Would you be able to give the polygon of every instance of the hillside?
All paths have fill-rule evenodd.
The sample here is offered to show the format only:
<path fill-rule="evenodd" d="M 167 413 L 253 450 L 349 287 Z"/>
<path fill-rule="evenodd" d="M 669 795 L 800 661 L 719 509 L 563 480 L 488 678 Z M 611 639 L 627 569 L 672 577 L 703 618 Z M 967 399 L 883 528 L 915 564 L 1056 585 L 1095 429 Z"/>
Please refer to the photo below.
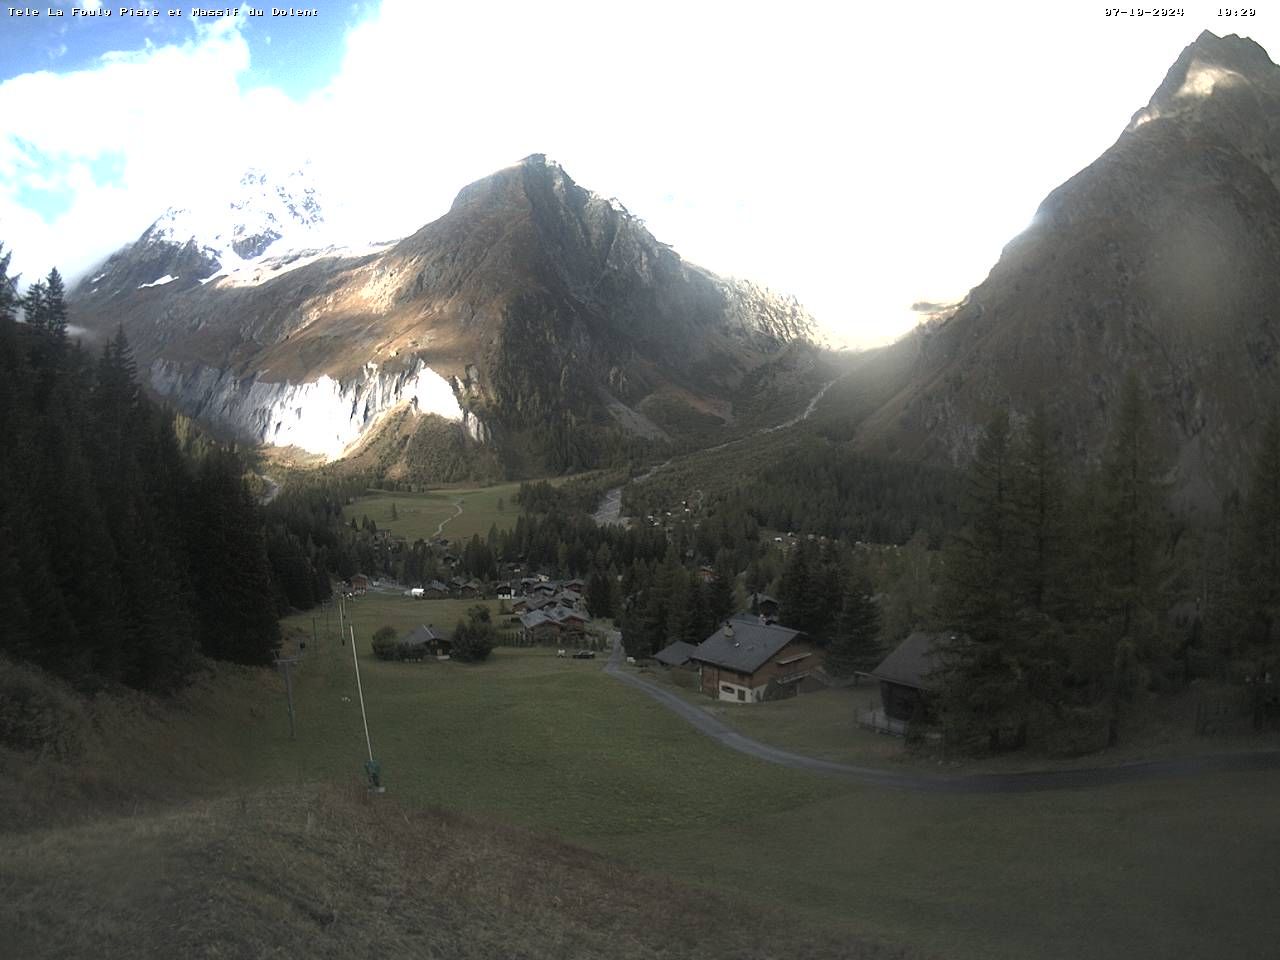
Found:
<path fill-rule="evenodd" d="M 1094 461 L 1110 425 L 1127 371 L 1136 371 L 1159 419 L 1159 440 L 1175 469 L 1175 482 L 1185 500 L 1213 507 L 1240 483 L 1261 421 L 1280 397 L 1280 276 L 1273 267 L 1280 258 L 1280 70 L 1253 40 L 1204 33 L 1183 51 L 1146 107 L 1138 111 L 1112 148 L 1045 198 L 1030 228 L 1010 242 L 989 274 L 950 315 L 865 358 L 902 373 L 872 413 L 850 412 L 862 424 L 858 441 L 868 450 L 956 464 L 967 458 L 980 427 L 999 404 L 1024 417 L 1041 399 L 1061 429 L 1066 447 L 1078 461 Z M 831 395 L 826 411 L 835 411 L 857 385 L 855 376 Z"/>
<path fill-rule="evenodd" d="M 816 324 L 800 305 L 748 282 L 724 279 L 685 261 L 620 204 L 583 189 L 556 163 L 538 154 L 462 189 L 448 213 L 400 242 L 358 255 L 334 248 L 295 248 L 276 255 L 280 242 L 243 246 L 247 259 L 161 220 L 72 293 L 72 321 L 98 335 L 122 322 L 152 389 L 190 414 L 246 440 L 337 458 L 370 436 L 392 411 L 405 410 L 450 422 L 459 438 L 493 447 L 507 474 L 586 467 L 620 458 L 632 441 L 674 441 L 731 429 L 740 417 L 784 420 L 817 373 Z M 423 458 L 378 456 L 391 476 L 410 474 Z M 234 225 L 205 230 L 217 238 L 244 234 L 245 209 L 234 208 Z M 396 450 L 412 442 L 401 424 Z"/>
<path fill-rule="evenodd" d="M 267 956 L 424 958 L 653 958 L 687 956 L 718 958 L 817 957 L 848 960 L 906 958 L 907 953 L 809 929 L 810 924 L 778 911 L 649 876 L 568 844 L 440 809 L 420 810 L 386 798 L 370 802 L 362 788 L 301 786 L 193 802 L 162 812 L 96 821 L 73 828 L 0 835 L 0 880 L 7 891 L 0 919 L 11 955 L 29 958 L 169 958 L 177 956 Z"/>

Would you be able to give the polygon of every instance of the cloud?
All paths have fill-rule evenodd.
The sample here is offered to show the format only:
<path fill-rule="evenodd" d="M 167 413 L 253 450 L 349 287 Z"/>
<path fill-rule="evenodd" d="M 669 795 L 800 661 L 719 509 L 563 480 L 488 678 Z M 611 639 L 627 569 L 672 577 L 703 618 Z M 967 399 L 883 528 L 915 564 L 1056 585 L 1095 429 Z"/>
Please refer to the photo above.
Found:
<path fill-rule="evenodd" d="M 915 322 L 911 303 L 956 300 L 984 277 L 1005 243 L 1028 223 L 1041 197 L 1110 145 L 1195 31 L 1184 23 L 1144 23 L 1139 33 L 1098 29 L 1096 19 L 1033 15 L 1011 3 L 991 3 L 979 14 L 954 4 L 924 2 L 905 26 L 899 13 L 858 12 L 815 0 L 788 3 L 654 0 L 636 8 L 588 2 L 432 4 L 387 0 L 321 11 L 351 21 L 338 74 L 301 103 L 270 87 L 246 89 L 255 29 L 244 16 L 198 23 L 191 42 L 110 54 L 87 71 L 30 73 L 0 84 L 0 237 L 29 276 L 56 264 L 73 274 L 135 237 L 169 205 L 184 205 L 218 190 L 248 167 L 292 167 L 309 157 L 336 219 L 358 240 L 404 235 L 443 213 L 462 185 L 533 152 L 547 152 L 585 186 L 619 198 L 660 238 L 696 262 L 795 294 L 830 325 L 847 327 L 861 341 L 883 340 Z M 35 187 L 72 201 L 46 222 L 25 204 Z"/>
<path fill-rule="evenodd" d="M 183 46 L 146 46 L 141 50 L 108 53 L 94 68 L 59 74 L 46 71 L 24 74 L 0 84 L 0 237 L 14 250 L 14 264 L 30 274 L 42 274 L 55 263 L 72 275 L 133 237 L 172 202 L 197 190 L 203 178 L 219 176 L 226 162 L 240 162 L 242 129 L 250 134 L 265 121 L 252 111 L 271 107 L 241 93 L 236 79 L 249 65 L 248 47 L 239 32 L 208 30 Z M 17 194 L 34 181 L 53 191 L 70 191 L 76 199 L 67 212 L 46 222 L 22 205 Z M 118 160 L 109 176 L 94 177 L 93 166 L 113 157 Z"/>

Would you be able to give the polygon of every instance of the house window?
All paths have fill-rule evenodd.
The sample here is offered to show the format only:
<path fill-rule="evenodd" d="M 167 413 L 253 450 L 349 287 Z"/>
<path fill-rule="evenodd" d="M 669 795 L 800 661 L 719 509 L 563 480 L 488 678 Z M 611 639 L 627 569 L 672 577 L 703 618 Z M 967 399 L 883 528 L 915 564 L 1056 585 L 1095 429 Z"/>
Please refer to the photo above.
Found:
<path fill-rule="evenodd" d="M 737 694 L 737 700 L 741 701 L 745 700 L 745 692 L 739 688 L 736 692 Z"/>
<path fill-rule="evenodd" d="M 734 693 L 734 688 L 727 684 L 722 684 L 721 687 L 722 692 L 728 693 L 730 694 Z"/>

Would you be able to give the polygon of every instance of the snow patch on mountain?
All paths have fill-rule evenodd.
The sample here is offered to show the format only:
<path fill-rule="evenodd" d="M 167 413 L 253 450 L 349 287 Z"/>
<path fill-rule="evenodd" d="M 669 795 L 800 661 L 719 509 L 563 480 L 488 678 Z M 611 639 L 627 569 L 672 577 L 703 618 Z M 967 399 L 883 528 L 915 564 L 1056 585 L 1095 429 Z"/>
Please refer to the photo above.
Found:
<path fill-rule="evenodd" d="M 170 399 L 191 415 L 228 430 L 246 441 L 277 446 L 294 446 L 330 459 L 338 458 L 356 444 L 390 412 L 407 404 L 419 414 L 433 414 L 461 424 L 472 438 L 482 442 L 488 438 L 487 426 L 469 410 L 464 411 L 455 394 L 455 385 L 420 361 L 401 371 L 383 371 L 374 363 L 367 364 L 362 376 L 344 381 L 323 374 L 314 381 L 298 383 L 263 380 L 264 371 L 242 377 L 208 366 L 189 367 L 159 359 L 151 366 L 151 386 L 157 393 Z"/>
<path fill-rule="evenodd" d="M 139 284 L 137 289 L 142 289 L 161 286 L 172 282 L 179 279 L 171 274 L 166 274 L 153 282 Z"/>

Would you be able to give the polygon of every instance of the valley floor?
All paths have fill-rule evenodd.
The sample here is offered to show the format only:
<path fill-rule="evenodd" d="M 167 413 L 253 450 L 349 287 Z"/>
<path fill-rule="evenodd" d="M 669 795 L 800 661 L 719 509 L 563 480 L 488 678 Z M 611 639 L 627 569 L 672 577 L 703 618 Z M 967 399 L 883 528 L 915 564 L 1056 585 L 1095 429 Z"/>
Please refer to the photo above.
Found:
<path fill-rule="evenodd" d="M 1280 771 L 1191 776 L 1083 790 L 993 795 L 930 795 L 848 783 L 770 764 L 727 750 L 592 662 L 556 658 L 553 651 L 498 648 L 489 664 L 383 663 L 367 655 L 367 638 L 387 615 L 385 604 L 353 605 L 373 748 L 382 764 L 389 795 L 366 807 L 354 799 L 365 750 L 349 648 L 322 634 L 295 673 L 297 736 L 290 740 L 283 684 L 269 673 L 227 670 L 189 697 L 162 736 L 192 738 L 181 767 L 227 771 L 221 786 L 200 786 L 202 800 L 177 809 L 114 805 L 125 817 L 54 830 L 38 826 L 2 837 L 0 926 L 35 944 L 43 935 L 77 955 L 72 929 L 93 929 L 93 897 L 106 898 L 115 945 L 187 923 L 150 904 L 150 881 L 132 880 L 136 864 L 160 876 L 186 877 L 197 863 L 204 879 L 188 905 L 209 900 L 218 917 L 253 916 L 263 938 L 253 950 L 224 949 L 220 955 L 272 955 L 292 930 L 321 957 L 363 933 L 389 956 L 863 956 L 868 942 L 895 944 L 907 955 L 965 958 L 1187 958 L 1268 955 L 1280 934 L 1273 905 L 1280 836 L 1274 809 Z M 556 849 L 587 872 L 523 883 L 505 852 L 487 863 L 484 831 Z M 505 953 L 483 929 L 507 930 L 534 945 Z M 447 855 L 436 852 L 425 837 L 451 831 L 467 839 Z M 33 774 L 9 789 L 32 795 L 58 786 Z M 329 864 L 326 851 L 351 860 L 351 885 Z M 430 602 L 404 600 L 407 619 L 426 619 Z M 476 939 L 476 953 L 452 952 L 459 930 Z M 439 904 L 455 886 L 463 906 L 452 912 Z M 207 925 L 176 944 L 193 944 L 217 932 Z M 144 759 L 149 779 L 159 776 L 159 760 Z M 292 623 L 311 634 L 309 615 Z M 182 754 L 170 746 L 147 757 Z M 474 838 L 460 823 L 481 823 Z"/>

